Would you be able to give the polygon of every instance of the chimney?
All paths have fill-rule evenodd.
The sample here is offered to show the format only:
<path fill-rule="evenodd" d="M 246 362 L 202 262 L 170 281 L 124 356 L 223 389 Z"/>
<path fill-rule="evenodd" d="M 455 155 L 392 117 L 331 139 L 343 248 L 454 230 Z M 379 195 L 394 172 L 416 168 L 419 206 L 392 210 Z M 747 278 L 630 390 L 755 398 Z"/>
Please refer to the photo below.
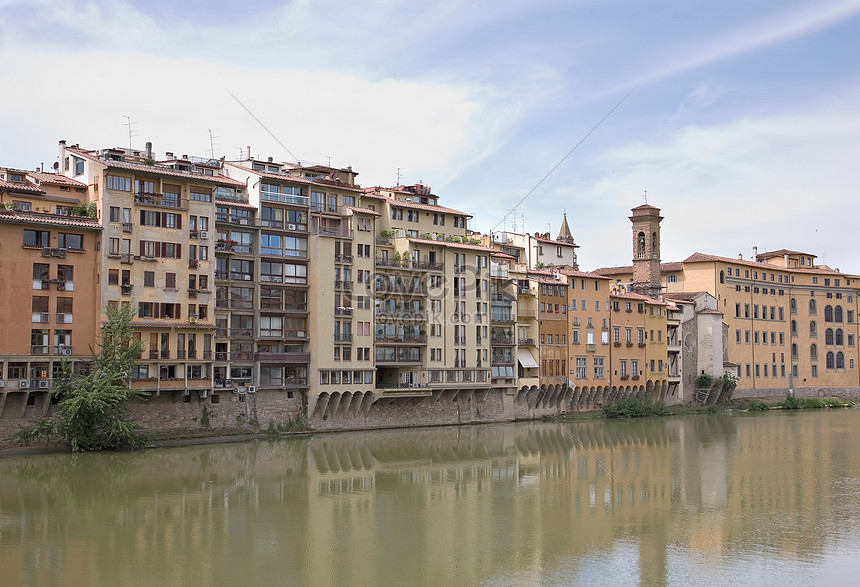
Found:
<path fill-rule="evenodd" d="M 172 152 L 166 152 L 165 154 L 167 159 L 174 159 L 174 153 Z"/>
<path fill-rule="evenodd" d="M 66 147 L 66 140 L 59 140 L 59 164 L 58 169 L 65 169 Z"/>
<path fill-rule="evenodd" d="M 742 253 L 738 255 L 738 259 L 741 260 L 743 260 L 743 256 Z"/>
<path fill-rule="evenodd" d="M 757 246 L 753 246 L 752 251 L 753 249 L 753 260 L 757 260 L 758 252 L 758 248 Z"/>
<path fill-rule="evenodd" d="M 152 157 L 152 143 L 150 142 L 146 142 L 145 145 L 145 154 L 147 159 L 151 159 Z"/>
<path fill-rule="evenodd" d="M 273 157 L 269 156 L 271 157 L 268 157 L 268 163 L 272 163 L 273 161 Z"/>
<path fill-rule="evenodd" d="M 249 161 L 252 160 L 251 151 L 251 147 L 249 144 L 247 147 L 247 158 Z"/>
<path fill-rule="evenodd" d="M 786 254 L 784 256 L 784 264 L 787 269 L 789 266 L 789 256 L 790 255 Z"/>

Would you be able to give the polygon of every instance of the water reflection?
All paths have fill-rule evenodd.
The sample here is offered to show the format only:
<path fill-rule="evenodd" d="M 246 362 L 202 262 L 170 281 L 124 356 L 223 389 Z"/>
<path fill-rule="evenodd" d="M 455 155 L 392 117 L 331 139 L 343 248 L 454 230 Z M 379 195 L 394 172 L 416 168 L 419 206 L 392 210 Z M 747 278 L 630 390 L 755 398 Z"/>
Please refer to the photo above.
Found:
<path fill-rule="evenodd" d="M 333 584 L 537 584 L 601 583 L 778 582 L 795 574 L 838 580 L 857 570 L 858 563 L 841 554 L 858 549 L 860 441 L 849 433 L 860 417 L 859 411 L 700 417 L 559 425 L 548 423 L 350 433 L 300 439 L 177 448 L 121 454 L 0 459 L 0 574 L 6 584 Z"/>

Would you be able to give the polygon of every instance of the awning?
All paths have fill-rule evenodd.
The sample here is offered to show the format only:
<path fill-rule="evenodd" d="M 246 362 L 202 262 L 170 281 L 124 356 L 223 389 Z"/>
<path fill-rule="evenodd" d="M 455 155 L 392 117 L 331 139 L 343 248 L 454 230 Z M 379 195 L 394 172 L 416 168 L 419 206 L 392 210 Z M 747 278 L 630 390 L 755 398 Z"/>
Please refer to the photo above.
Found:
<path fill-rule="evenodd" d="M 519 362 L 523 368 L 538 368 L 539 366 L 537 362 L 532 357 L 528 350 L 524 349 L 518 349 L 517 353 L 517 357 Z"/>

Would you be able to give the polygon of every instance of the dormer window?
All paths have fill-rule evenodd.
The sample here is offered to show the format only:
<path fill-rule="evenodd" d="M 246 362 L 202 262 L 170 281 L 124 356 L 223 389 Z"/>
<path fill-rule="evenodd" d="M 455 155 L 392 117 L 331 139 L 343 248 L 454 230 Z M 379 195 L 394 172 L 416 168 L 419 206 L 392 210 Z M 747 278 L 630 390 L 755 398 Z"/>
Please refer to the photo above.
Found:
<path fill-rule="evenodd" d="M 10 173 L 9 176 L 9 181 L 13 183 L 23 183 L 24 180 L 23 175 L 19 174 L 14 174 Z"/>

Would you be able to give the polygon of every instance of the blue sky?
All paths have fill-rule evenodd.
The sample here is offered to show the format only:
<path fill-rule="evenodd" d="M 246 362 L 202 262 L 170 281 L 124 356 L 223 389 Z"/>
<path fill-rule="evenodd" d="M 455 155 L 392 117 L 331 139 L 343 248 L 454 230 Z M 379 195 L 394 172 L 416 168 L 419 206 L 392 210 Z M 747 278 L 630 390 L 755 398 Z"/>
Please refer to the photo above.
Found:
<path fill-rule="evenodd" d="M 0 0 L 0 60 L 5 70 L 0 99 L 0 164 L 27 168 L 54 163 L 59 138 L 90 148 L 129 144 L 124 115 L 136 122 L 136 148 L 151 140 L 157 153 L 209 154 L 209 128 L 215 136 L 215 155 L 233 158 L 250 145 L 255 156 L 292 159 L 227 93 L 228 88 L 301 160 L 354 166 L 363 185 L 393 185 L 399 167 L 404 181 L 429 183 L 443 204 L 475 213 L 474 229 L 512 228 L 556 233 L 566 209 L 584 269 L 630 263 L 629 209 L 647 200 L 663 210 L 663 259 L 679 260 L 696 251 L 728 256 L 786 248 L 817 254 L 821 263 L 860 274 L 860 253 L 856 244 L 860 160 L 860 0 L 684 1 L 401 2 L 393 0 L 363 2 L 303 1 L 280 3 Z M 503 217 L 632 89 L 630 96 L 509 217 Z"/>

